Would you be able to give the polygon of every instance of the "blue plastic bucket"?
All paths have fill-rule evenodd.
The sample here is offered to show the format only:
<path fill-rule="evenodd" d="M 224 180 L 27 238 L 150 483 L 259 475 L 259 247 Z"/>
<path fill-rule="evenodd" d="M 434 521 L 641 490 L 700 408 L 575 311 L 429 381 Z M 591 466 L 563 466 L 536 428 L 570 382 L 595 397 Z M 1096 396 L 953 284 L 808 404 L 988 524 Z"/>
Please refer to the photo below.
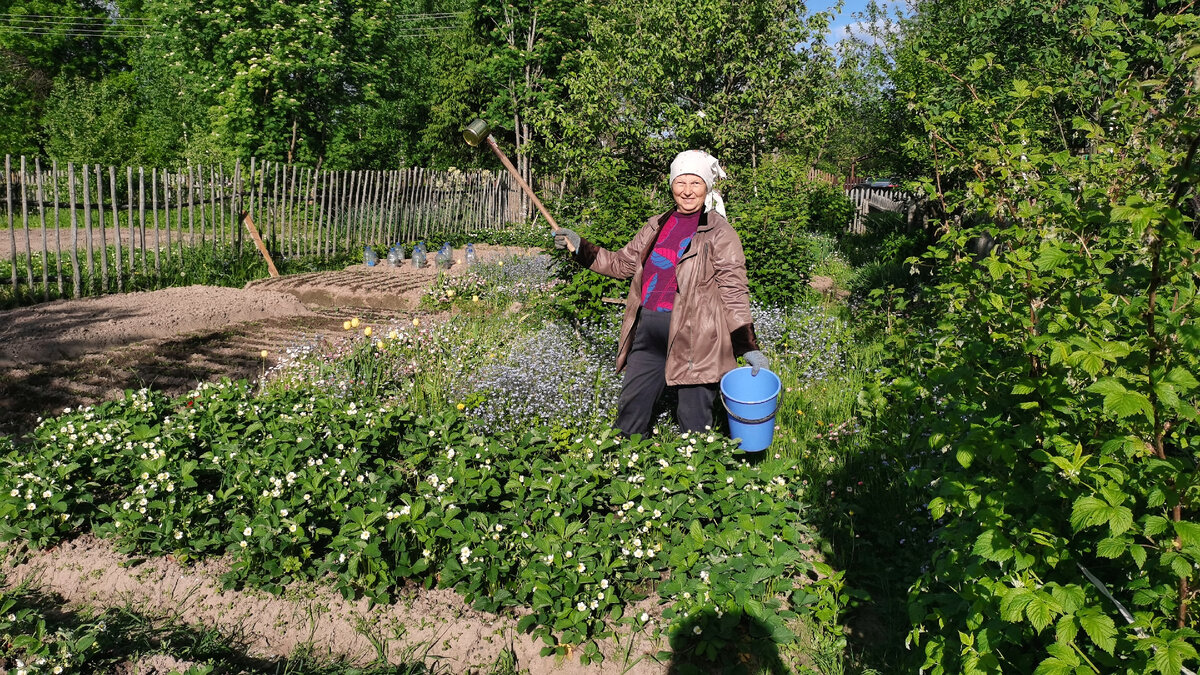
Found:
<path fill-rule="evenodd" d="M 731 437 L 741 439 L 740 449 L 745 452 L 758 452 L 766 449 L 772 443 L 775 425 L 775 417 L 782 383 L 776 374 L 764 368 L 760 369 L 757 376 L 751 375 L 752 368 L 747 366 L 734 369 L 724 375 L 720 383 L 722 400 L 728 414 Z"/>

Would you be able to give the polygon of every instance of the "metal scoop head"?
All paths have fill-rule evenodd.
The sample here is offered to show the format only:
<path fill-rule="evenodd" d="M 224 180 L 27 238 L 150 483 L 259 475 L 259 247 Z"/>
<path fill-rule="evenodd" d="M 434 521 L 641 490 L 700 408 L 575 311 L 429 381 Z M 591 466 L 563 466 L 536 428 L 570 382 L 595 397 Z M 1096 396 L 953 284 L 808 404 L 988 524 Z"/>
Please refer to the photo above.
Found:
<path fill-rule="evenodd" d="M 490 125 L 484 120 L 480 118 L 473 121 L 464 129 L 463 134 L 464 140 L 470 145 L 474 147 L 479 146 L 490 133 Z"/>

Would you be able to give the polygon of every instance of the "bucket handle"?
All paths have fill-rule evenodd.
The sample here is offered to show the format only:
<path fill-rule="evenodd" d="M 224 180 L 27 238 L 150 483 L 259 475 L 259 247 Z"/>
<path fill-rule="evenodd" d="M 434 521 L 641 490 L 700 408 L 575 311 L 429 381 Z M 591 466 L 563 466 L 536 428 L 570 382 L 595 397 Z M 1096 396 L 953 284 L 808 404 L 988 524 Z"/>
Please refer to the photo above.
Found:
<path fill-rule="evenodd" d="M 722 404 L 730 418 L 731 418 L 743 424 L 752 425 L 760 424 L 768 421 L 774 418 L 777 412 L 777 407 L 771 411 L 769 415 L 759 419 L 747 419 L 740 416 L 735 413 L 730 409 L 724 396 L 721 397 Z"/>

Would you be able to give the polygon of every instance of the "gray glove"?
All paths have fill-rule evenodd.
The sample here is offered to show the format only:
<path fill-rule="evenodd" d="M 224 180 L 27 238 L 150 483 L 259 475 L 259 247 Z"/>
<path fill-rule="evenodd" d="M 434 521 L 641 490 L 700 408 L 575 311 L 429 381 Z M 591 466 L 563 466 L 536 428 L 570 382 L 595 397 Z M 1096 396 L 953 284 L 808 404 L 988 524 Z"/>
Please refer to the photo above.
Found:
<path fill-rule="evenodd" d="M 746 364 L 752 367 L 751 376 L 757 376 L 759 369 L 768 369 L 768 361 L 764 354 L 758 350 L 754 350 L 744 354 L 742 357 Z"/>
<path fill-rule="evenodd" d="M 560 249 L 568 248 L 571 252 L 579 251 L 581 239 L 579 235 L 572 230 L 565 228 L 559 228 L 553 232 L 555 248 Z"/>

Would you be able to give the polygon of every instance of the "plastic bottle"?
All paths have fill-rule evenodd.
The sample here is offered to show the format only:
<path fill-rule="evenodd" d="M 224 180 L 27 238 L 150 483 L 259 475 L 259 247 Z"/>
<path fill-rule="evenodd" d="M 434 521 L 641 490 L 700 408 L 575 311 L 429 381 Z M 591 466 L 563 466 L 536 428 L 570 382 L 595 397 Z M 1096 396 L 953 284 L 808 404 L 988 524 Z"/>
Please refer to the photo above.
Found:
<path fill-rule="evenodd" d="M 412 257 L 412 263 L 414 268 L 421 268 L 425 266 L 426 260 L 426 249 L 423 241 L 420 241 L 415 245 Z"/>
<path fill-rule="evenodd" d="M 398 266 L 402 265 L 405 259 L 405 251 L 404 246 L 402 242 L 397 242 L 395 245 L 397 256 L 397 260 L 396 265 Z"/>
<path fill-rule="evenodd" d="M 374 250 L 369 246 L 364 246 L 364 264 L 367 266 L 375 266 L 378 260 L 378 257 Z"/>
<path fill-rule="evenodd" d="M 448 244 L 444 244 L 439 250 L 435 256 L 435 266 L 439 269 L 448 269 L 451 264 L 451 250 Z"/>
<path fill-rule="evenodd" d="M 476 253 L 473 247 L 473 243 L 468 243 L 466 247 L 465 258 L 465 262 L 468 266 L 476 263 L 477 261 Z"/>
<path fill-rule="evenodd" d="M 389 265 L 393 267 L 398 265 L 399 263 L 397 256 L 397 249 L 394 244 L 391 248 L 390 246 L 387 256 L 387 261 Z"/>

